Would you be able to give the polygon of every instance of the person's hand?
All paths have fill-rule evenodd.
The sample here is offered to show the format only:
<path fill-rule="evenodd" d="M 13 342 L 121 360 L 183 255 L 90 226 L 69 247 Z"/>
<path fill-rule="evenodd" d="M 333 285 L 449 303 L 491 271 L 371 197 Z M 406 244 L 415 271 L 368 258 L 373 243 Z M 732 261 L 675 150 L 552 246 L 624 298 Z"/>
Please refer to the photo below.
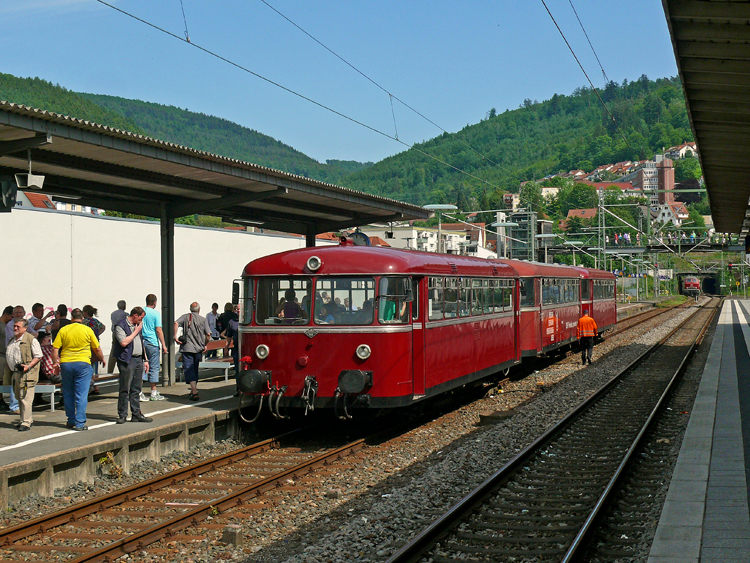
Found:
<path fill-rule="evenodd" d="M 46 319 L 56 314 L 56 312 L 54 311 L 50 311 L 45 315 L 44 319 Z"/>
<path fill-rule="evenodd" d="M 29 365 L 27 364 L 22 364 L 23 369 L 23 373 L 25 373 L 29 371 Z"/>
<path fill-rule="evenodd" d="M 140 324 L 138 324 L 133 331 L 133 334 L 137 334 L 141 331 L 143 327 L 142 323 Z"/>
<path fill-rule="evenodd" d="M 103 360 L 99 360 L 99 362 L 101 365 L 101 366 L 106 368 L 107 364 L 105 360 L 101 359 Z"/>
<path fill-rule="evenodd" d="M 165 345 L 163 346 L 161 346 L 161 354 L 165 355 L 165 354 L 169 353 L 167 351 L 167 349 Z"/>

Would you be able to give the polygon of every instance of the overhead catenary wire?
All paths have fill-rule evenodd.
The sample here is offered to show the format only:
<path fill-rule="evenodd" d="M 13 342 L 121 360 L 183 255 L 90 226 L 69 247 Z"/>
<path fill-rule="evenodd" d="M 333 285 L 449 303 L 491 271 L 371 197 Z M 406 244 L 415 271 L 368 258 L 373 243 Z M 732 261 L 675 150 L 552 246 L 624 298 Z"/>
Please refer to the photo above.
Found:
<path fill-rule="evenodd" d="M 620 129 L 616 120 L 602 99 L 598 91 L 591 80 L 566 37 L 546 4 L 545 0 L 541 0 L 542 3 L 564 41 L 593 90 L 602 105 L 613 123 L 627 145 L 630 146 L 624 134 Z"/>
<path fill-rule="evenodd" d="M 599 65 L 603 75 L 606 85 L 610 82 L 599 58 L 584 27 L 582 22 L 573 4 L 572 0 L 569 0 L 569 2 L 585 36 L 592 51 Z"/>
<path fill-rule="evenodd" d="M 326 50 L 352 69 L 388 95 L 391 99 L 391 107 L 393 111 L 392 99 L 394 99 L 419 116 L 431 124 L 445 133 L 455 136 L 458 140 L 483 159 L 492 164 L 499 167 L 504 168 L 503 166 L 487 157 L 473 147 L 466 141 L 451 133 L 396 96 L 369 76 L 349 62 L 296 23 L 265 0 L 259 0 L 264 4 Z M 394 116 L 394 127 L 395 125 L 395 114 Z"/>
<path fill-rule="evenodd" d="M 184 42 L 197 49 L 232 66 L 256 77 L 289 93 L 358 125 L 394 141 L 458 172 L 496 189 L 501 189 L 500 186 L 495 185 L 482 178 L 461 169 L 410 144 L 405 142 L 378 129 L 329 107 L 266 77 L 223 56 L 171 32 L 109 3 L 103 0 L 96 0 L 97 2 L 175 39 Z"/>
<path fill-rule="evenodd" d="M 183 18 L 185 29 L 185 38 L 188 43 L 190 43 L 190 38 L 187 25 L 185 12 L 184 7 L 183 0 L 180 0 Z"/>

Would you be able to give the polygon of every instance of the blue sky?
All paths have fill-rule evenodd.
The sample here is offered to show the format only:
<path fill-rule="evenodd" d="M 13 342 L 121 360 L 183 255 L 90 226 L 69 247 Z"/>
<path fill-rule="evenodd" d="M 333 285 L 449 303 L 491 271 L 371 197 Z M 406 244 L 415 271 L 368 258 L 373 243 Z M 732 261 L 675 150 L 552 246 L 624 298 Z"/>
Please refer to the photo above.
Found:
<path fill-rule="evenodd" d="M 587 82 L 540 0 L 404 1 L 382 0 L 378 2 L 265 0 L 275 8 L 393 94 L 450 133 L 483 119 L 492 107 L 500 111 L 517 108 L 525 98 L 542 101 L 555 93 L 568 94 Z M 72 90 L 120 96 L 181 107 L 225 118 L 273 137 L 321 161 L 328 159 L 377 161 L 406 149 L 403 145 L 346 120 L 92 0 L 2 0 L 0 18 L 5 23 L 0 40 L 0 71 L 23 77 L 40 77 Z M 259 0 L 182 0 L 191 41 L 288 88 L 394 137 L 394 121 L 388 95 L 340 61 Z M 660 0 L 572 0 L 608 77 L 614 81 L 633 80 L 644 74 L 653 79 L 678 74 Z M 568 0 L 546 0 L 548 6 L 596 87 L 603 87 L 604 79 Z M 108 0 L 120 8 L 184 38 L 185 29 L 180 0 Z M 409 145 L 437 136 L 443 132 L 394 100 L 398 138 Z"/>

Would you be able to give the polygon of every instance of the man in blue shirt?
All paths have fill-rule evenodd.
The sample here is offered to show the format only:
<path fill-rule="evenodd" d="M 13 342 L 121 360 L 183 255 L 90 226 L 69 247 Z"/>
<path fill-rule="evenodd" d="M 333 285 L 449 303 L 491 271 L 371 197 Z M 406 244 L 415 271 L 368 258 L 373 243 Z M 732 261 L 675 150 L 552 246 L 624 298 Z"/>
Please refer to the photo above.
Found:
<path fill-rule="evenodd" d="M 156 308 L 157 297 L 153 294 L 149 294 L 146 298 L 145 316 L 142 323 L 143 326 L 142 333 L 145 349 L 145 354 L 148 360 L 149 370 L 143 374 L 143 381 L 149 381 L 151 389 L 150 398 L 147 398 L 141 391 L 140 398 L 141 401 L 151 400 L 152 401 L 160 401 L 166 399 L 156 389 L 159 378 L 161 353 L 166 355 L 167 351 L 163 335 L 161 314 Z"/>

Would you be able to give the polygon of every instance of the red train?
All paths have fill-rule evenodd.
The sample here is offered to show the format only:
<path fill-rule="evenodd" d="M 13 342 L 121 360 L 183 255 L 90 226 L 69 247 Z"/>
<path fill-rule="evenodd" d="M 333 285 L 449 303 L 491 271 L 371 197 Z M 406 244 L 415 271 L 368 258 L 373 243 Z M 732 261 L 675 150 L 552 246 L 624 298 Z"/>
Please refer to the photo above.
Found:
<path fill-rule="evenodd" d="M 683 278 L 683 289 L 682 293 L 687 296 L 696 297 L 701 294 L 701 287 L 699 278 L 695 276 L 687 276 Z"/>
<path fill-rule="evenodd" d="M 506 260 L 488 260 L 461 256 L 353 245 L 347 239 L 339 246 L 307 248 L 259 258 L 246 266 L 242 279 L 241 358 L 240 387 L 244 395 L 259 396 L 258 417 L 265 401 L 274 417 L 283 418 L 283 408 L 298 408 L 308 412 L 316 408 L 333 409 L 340 418 L 350 418 L 353 408 L 382 409 L 406 406 L 491 375 L 520 363 L 523 357 L 542 356 L 576 341 L 577 323 L 585 307 L 595 319 L 601 333 L 616 325 L 615 276 L 591 269 Z"/>

